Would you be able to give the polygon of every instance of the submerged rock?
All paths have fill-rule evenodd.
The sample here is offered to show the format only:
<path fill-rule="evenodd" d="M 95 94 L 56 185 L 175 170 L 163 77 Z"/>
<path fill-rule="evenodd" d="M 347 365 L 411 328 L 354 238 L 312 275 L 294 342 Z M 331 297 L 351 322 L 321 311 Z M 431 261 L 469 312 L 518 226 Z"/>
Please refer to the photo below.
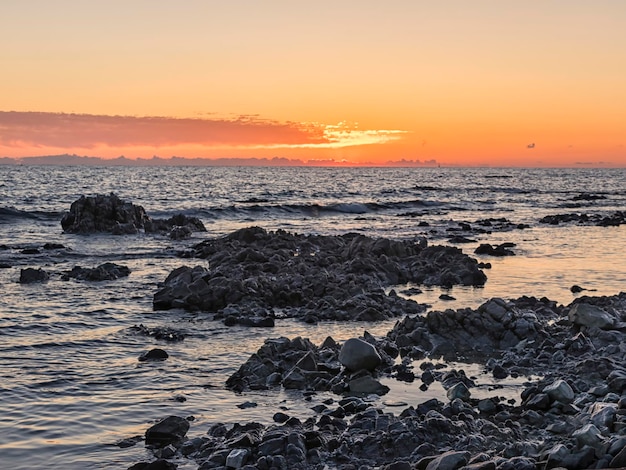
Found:
<path fill-rule="evenodd" d="M 38 283 L 45 282 L 49 280 L 49 274 L 41 268 L 37 269 L 32 268 L 20 269 L 20 276 L 19 283 L 25 284 L 34 283 Z"/>

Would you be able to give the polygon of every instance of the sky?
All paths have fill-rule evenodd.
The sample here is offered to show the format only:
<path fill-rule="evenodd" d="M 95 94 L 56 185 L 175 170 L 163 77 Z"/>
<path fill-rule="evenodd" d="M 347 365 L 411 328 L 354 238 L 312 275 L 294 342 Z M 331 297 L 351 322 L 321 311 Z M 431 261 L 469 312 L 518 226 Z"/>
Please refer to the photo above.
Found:
<path fill-rule="evenodd" d="M 546 0 L 542 1 L 464 0 L 331 1 L 257 0 L 123 0 L 92 1 L 62 0 L 5 0 L 0 3 L 0 156 L 15 157 L 69 153 L 107 158 L 195 157 L 218 158 L 249 157 L 345 161 L 360 164 L 406 161 L 469 166 L 626 166 L 626 0 Z"/>

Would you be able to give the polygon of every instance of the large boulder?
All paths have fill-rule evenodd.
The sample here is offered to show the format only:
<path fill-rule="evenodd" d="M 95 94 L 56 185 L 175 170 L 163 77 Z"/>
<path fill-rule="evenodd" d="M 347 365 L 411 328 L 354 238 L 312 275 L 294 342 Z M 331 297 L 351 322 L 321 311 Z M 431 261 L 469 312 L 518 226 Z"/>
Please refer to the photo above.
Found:
<path fill-rule="evenodd" d="M 571 307 L 568 316 L 570 321 L 575 324 L 588 327 L 594 327 L 602 329 L 611 329 L 615 323 L 615 319 L 606 311 L 600 307 L 585 303 L 577 303 Z"/>
<path fill-rule="evenodd" d="M 373 370 L 382 363 L 382 358 L 374 346 L 363 340 L 358 338 L 351 338 L 345 342 L 340 351 L 339 356 L 340 363 L 350 370 L 357 371 L 362 369 L 369 370 Z"/>
<path fill-rule="evenodd" d="M 79 233 L 83 234 L 99 232 L 106 232 L 118 234 L 135 233 L 150 219 L 143 207 L 121 200 L 116 194 L 112 193 L 108 195 L 82 196 L 71 204 L 70 211 L 63 216 L 61 223 L 63 230 L 67 233 Z"/>

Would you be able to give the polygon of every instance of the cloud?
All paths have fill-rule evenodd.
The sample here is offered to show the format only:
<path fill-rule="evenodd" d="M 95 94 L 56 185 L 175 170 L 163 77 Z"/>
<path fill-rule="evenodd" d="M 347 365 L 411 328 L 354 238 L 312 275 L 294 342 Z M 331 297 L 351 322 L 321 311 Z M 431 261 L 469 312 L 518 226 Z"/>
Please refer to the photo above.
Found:
<path fill-rule="evenodd" d="M 377 144 L 397 139 L 405 131 L 389 130 L 360 130 L 354 126 L 313 123 L 283 122 L 263 119 L 257 116 L 241 116 L 231 119 L 115 116 L 61 113 L 0 111 L 0 144 L 6 147 L 65 148 L 91 149 L 104 146 L 113 148 L 130 147 L 151 147 L 155 148 L 185 146 L 195 146 L 216 148 L 338 148 L 347 146 Z"/>

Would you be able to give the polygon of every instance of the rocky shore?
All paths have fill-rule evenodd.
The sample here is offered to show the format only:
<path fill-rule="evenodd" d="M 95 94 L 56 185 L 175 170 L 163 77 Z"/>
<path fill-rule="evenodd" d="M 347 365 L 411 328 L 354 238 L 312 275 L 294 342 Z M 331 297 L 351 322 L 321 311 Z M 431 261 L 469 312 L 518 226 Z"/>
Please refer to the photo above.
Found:
<path fill-rule="evenodd" d="M 616 468 L 626 467 L 626 293 L 608 297 L 581 297 L 568 306 L 559 306 L 546 299 L 522 298 L 511 301 L 492 299 L 477 309 L 436 311 L 402 318 L 384 338 L 367 335 L 338 344 L 330 337 L 318 346 L 303 338 L 271 338 L 228 380 L 227 386 L 239 391 L 262 388 L 279 387 L 302 390 L 304 400 L 322 390 L 332 390 L 337 396 L 313 407 L 313 416 L 303 421 L 279 410 L 272 417 L 276 425 L 266 426 L 254 422 L 231 425 L 215 423 L 207 429 L 192 430 L 196 437 L 185 438 L 190 423 L 180 417 L 166 418 L 172 427 L 169 436 L 154 442 L 152 428 L 146 432 L 146 442 L 158 459 L 142 468 L 177 468 L 165 459 L 176 456 L 194 460 L 200 468 L 295 469 L 494 469 L 498 470 Z M 445 396 L 389 413 L 367 396 L 387 393 L 379 378 L 393 377 L 423 388 L 439 382 L 446 391 Z M 524 386 L 518 399 L 503 399 L 494 386 L 490 398 L 473 398 L 476 382 L 462 370 L 435 365 L 435 358 L 478 364 L 504 385 L 509 377 L 539 376 Z"/>
<path fill-rule="evenodd" d="M 252 227 L 199 243 L 179 256 L 196 262 L 173 270 L 154 294 L 153 309 L 209 312 L 223 324 L 270 328 L 287 316 L 311 323 L 323 321 L 376 321 L 398 317 L 395 326 L 382 338 L 367 333 L 340 343 L 330 336 L 317 345 L 305 338 L 270 337 L 223 385 L 244 398 L 249 391 L 285 389 L 298 391 L 311 406 L 310 416 L 303 419 L 281 409 L 273 410 L 265 423 L 249 422 L 195 426 L 193 416 L 168 416 L 146 429 L 145 435 L 119 441 L 120 448 L 143 442 L 154 458 L 134 465 L 130 469 L 175 469 L 182 460 L 204 469 L 267 469 L 504 470 L 626 468 L 626 292 L 607 297 L 584 296 L 565 306 L 545 298 L 492 299 L 477 308 L 426 312 L 426 308 L 390 288 L 397 285 L 482 286 L 486 280 L 483 265 L 453 246 L 430 246 L 422 236 L 409 241 L 380 240 L 353 233 L 336 236 L 304 235 Z M 152 221 L 140 207 L 127 204 L 113 196 L 78 200 L 64 219 L 63 229 L 74 232 L 107 231 L 113 233 L 160 232 L 176 240 L 204 228 L 182 216 L 165 221 Z M 391 379 L 424 390 L 440 386 L 441 396 L 417 404 L 395 403 L 393 413 L 383 404 Z M 579 223 L 610 226 L 624 224 L 623 212 L 604 219 L 567 215 L 541 219 L 544 224 Z M 88 270 L 74 269 L 65 276 L 88 280 L 112 272 L 118 277 L 129 273 L 117 266 Z M 133 333 L 181 342 L 180 332 L 138 326 Z M 494 256 L 513 256 L 512 244 L 481 245 L 476 253 Z M 500 389 L 518 378 L 527 378 L 515 398 L 503 396 Z M 496 383 L 486 390 L 469 371 L 477 366 Z M 153 349 L 137 360 L 167 360 L 167 352 Z M 28 272 L 35 281 L 46 281 L 45 273 Z M 467 243 L 460 235 L 450 242 Z M 105 213 L 106 224 L 97 220 Z M 334 398 L 315 399 L 322 394 Z"/>

